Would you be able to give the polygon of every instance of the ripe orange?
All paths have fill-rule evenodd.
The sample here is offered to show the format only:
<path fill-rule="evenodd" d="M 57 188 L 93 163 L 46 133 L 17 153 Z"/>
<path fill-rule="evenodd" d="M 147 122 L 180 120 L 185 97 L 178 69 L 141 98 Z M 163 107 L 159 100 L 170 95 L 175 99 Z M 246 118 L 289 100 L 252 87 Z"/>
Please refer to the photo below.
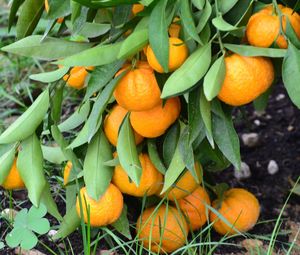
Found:
<path fill-rule="evenodd" d="M 194 190 L 191 194 L 179 200 L 178 201 L 179 206 L 185 215 L 187 219 L 188 224 L 193 231 L 198 229 L 202 227 L 206 222 L 208 218 L 208 210 L 206 209 L 206 205 L 210 205 L 210 199 L 207 193 L 203 187 L 200 186 Z"/>
<path fill-rule="evenodd" d="M 119 82 L 114 92 L 114 96 L 118 104 L 129 111 L 142 111 L 151 109 L 157 105 L 161 102 L 160 96 L 161 92 L 156 80 L 153 69 L 149 66 L 147 62 L 139 61 L 135 67 L 135 68 L 126 73 Z M 122 68 L 116 75 L 118 75 L 126 69 Z"/>
<path fill-rule="evenodd" d="M 93 67 L 86 67 L 76 66 L 71 69 L 70 74 L 66 74 L 63 78 L 65 82 L 66 81 L 68 86 L 79 90 L 83 88 L 85 84 L 85 80 L 88 74 L 87 70 L 92 70 L 95 68 Z"/>
<path fill-rule="evenodd" d="M 165 133 L 165 132 L 176 120 L 180 114 L 181 106 L 179 98 L 175 97 L 176 98 L 171 98 L 167 100 L 163 107 L 162 103 L 155 107 L 147 111 L 131 112 L 130 117 L 131 124 L 134 130 L 139 134 L 145 137 L 152 138 L 157 137 Z"/>
<path fill-rule="evenodd" d="M 173 21 L 169 27 L 169 31 L 168 29 L 169 35 L 171 37 L 179 37 L 181 28 L 181 25 L 177 23 L 181 22 L 179 21 L 181 20 L 177 17 L 176 16 L 173 20 Z"/>
<path fill-rule="evenodd" d="M 169 70 L 167 71 L 171 72 L 175 70 L 181 66 L 187 58 L 188 56 L 188 49 L 186 45 L 181 39 L 174 37 L 170 37 L 169 40 L 169 64 L 168 66 Z M 158 61 L 150 45 L 148 45 L 147 50 L 147 59 L 150 66 L 156 71 L 160 73 L 163 73 L 164 71 L 162 67 Z"/>
<path fill-rule="evenodd" d="M 63 175 L 64 181 L 64 185 L 67 185 L 69 177 L 72 167 L 72 162 L 70 161 L 69 160 L 65 166 Z"/>
<path fill-rule="evenodd" d="M 85 223 L 88 223 L 88 216 L 87 211 L 89 207 L 90 225 L 94 227 L 99 227 L 114 223 L 120 216 L 123 208 L 123 196 L 119 189 L 114 185 L 110 184 L 105 193 L 101 196 L 99 200 L 97 201 L 88 196 L 87 192 L 86 187 L 81 188 L 80 193 L 84 218 Z M 77 195 L 76 206 L 77 215 L 81 216 L 80 209 L 80 205 L 78 196 Z"/>
<path fill-rule="evenodd" d="M 143 153 L 139 154 L 139 159 L 141 163 L 142 169 L 142 173 L 139 186 L 136 186 L 133 182 L 129 180 L 129 177 L 123 168 L 119 165 L 116 166 L 114 172 L 112 179 L 112 183 L 114 183 L 120 190 L 123 193 L 138 197 L 142 197 L 145 195 L 150 196 L 155 194 L 159 192 L 161 188 L 161 183 L 163 182 L 163 178 L 162 174 L 158 171 L 152 163 L 148 155 Z"/>
<path fill-rule="evenodd" d="M 119 105 L 117 103 L 112 109 L 110 113 L 106 115 L 104 122 L 104 131 L 106 136 L 111 144 L 115 146 L 117 145 L 117 141 L 119 129 L 122 123 L 122 122 L 128 111 Z M 143 137 L 135 132 L 134 132 L 136 144 L 138 144 L 142 142 L 143 141 Z"/>
<path fill-rule="evenodd" d="M 273 7 L 273 5 L 270 5 L 265 8 L 251 16 L 248 22 L 246 29 L 246 35 L 249 43 L 254 46 L 263 47 L 267 48 L 271 46 L 274 42 L 281 48 L 287 48 L 287 42 L 284 35 L 280 34 L 280 18 Z M 287 17 L 300 41 L 300 15 L 292 9 L 279 4 L 278 6 L 282 14 L 282 26 L 284 33 L 286 30 L 286 17 Z"/>
<path fill-rule="evenodd" d="M 218 96 L 220 100 L 230 105 L 237 106 L 243 105 L 249 103 L 258 97 L 263 93 L 271 86 L 274 79 L 274 70 L 272 62 L 268 58 L 260 57 L 249 57 L 241 56 L 237 54 L 232 54 L 232 55 L 225 57 L 226 73 L 225 78 Z"/>
<path fill-rule="evenodd" d="M 184 173 L 181 177 L 179 177 L 177 181 L 174 185 L 175 186 L 171 188 L 163 194 L 158 194 L 161 198 L 166 196 L 168 199 L 173 201 L 181 199 L 191 194 L 199 185 L 192 175 L 190 171 L 186 169 Z M 198 178 L 201 183 L 202 180 L 202 168 L 200 164 L 196 162 L 195 167 L 195 168 L 197 172 Z"/>
<path fill-rule="evenodd" d="M 15 158 L 15 159 L 8 175 L 5 180 L 2 184 L 1 186 L 5 189 L 7 190 L 20 189 L 21 189 L 25 187 L 25 185 L 21 177 L 17 168 L 17 158 Z"/>
<path fill-rule="evenodd" d="M 155 212 L 155 207 L 148 208 L 143 212 L 137 221 L 137 234 L 144 247 L 148 249 L 157 254 L 160 253 L 170 253 L 176 250 L 184 245 L 188 232 L 188 227 L 186 222 L 184 218 L 177 209 L 171 206 L 167 206 L 163 204 Z"/>
<path fill-rule="evenodd" d="M 134 16 L 138 13 L 144 10 L 144 6 L 141 4 L 133 4 L 132 8 L 132 12 Z"/>
<path fill-rule="evenodd" d="M 241 232 L 245 232 L 251 229 L 256 223 L 258 219 L 260 211 L 260 206 L 258 201 L 256 197 L 251 193 L 244 189 L 238 188 L 234 188 L 225 192 L 223 201 L 215 200 L 212 205 L 230 224 L 234 225 L 235 228 Z M 210 221 L 214 222 L 213 227 L 218 233 L 223 235 L 228 234 L 234 234 L 237 232 L 230 226 L 229 226 L 223 221 L 215 214 L 211 210 L 210 215 Z"/>

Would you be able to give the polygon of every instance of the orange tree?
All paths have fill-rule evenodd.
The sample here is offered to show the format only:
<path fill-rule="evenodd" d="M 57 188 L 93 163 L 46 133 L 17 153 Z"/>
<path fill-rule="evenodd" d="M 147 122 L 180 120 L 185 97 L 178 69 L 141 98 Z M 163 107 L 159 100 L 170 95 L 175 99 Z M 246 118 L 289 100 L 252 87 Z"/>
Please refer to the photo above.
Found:
<path fill-rule="evenodd" d="M 151 187 L 155 186 L 156 194 L 162 197 L 171 190 L 176 195 L 176 182 L 181 185 L 180 194 L 186 190 L 191 193 L 209 172 L 220 171 L 232 164 L 240 169 L 239 139 L 234 127 L 231 115 L 232 109 L 253 102 L 258 111 L 264 109 L 273 86 L 281 76 L 288 94 L 295 105 L 300 108 L 300 30 L 299 1 L 253 0 L 242 1 L 234 0 L 71 0 L 13 0 L 9 18 L 9 29 L 16 25 L 17 41 L 1 49 L 6 52 L 52 62 L 57 68 L 53 71 L 30 75 L 31 79 L 45 84 L 44 90 L 20 117 L 0 135 L 1 154 L 0 163 L 0 184 L 6 187 L 6 179 L 15 175 L 28 191 L 28 196 L 33 205 L 45 204 L 49 213 L 62 222 L 55 238 L 65 237 L 80 225 L 80 215 L 87 215 L 79 204 L 91 205 L 90 212 L 96 210 L 101 199 L 112 206 L 112 218 L 98 221 L 110 223 L 120 216 L 123 199 L 118 192 L 118 199 L 107 190 L 120 182 L 124 188 L 135 190 L 134 194 L 147 194 L 147 187 L 138 187 L 142 182 Z M 68 161 L 66 183 L 66 214 L 62 220 L 53 199 L 43 169 L 44 160 L 57 163 Z M 61 119 L 65 90 L 78 90 L 81 103 L 65 121 Z M 142 181 L 144 169 L 150 169 L 157 178 Z M 115 166 L 123 176 L 117 182 L 117 173 L 113 179 Z M 84 185 L 84 196 L 78 196 L 76 213 L 76 195 Z M 106 201 L 106 197 L 114 197 L 118 202 L 113 203 Z M 125 208 L 120 219 L 126 221 Z M 85 220 L 94 224 L 94 218 Z M 130 178 L 130 183 L 126 179 L 122 184 L 122 178 Z M 102 214 L 109 214 L 106 207 Z"/>

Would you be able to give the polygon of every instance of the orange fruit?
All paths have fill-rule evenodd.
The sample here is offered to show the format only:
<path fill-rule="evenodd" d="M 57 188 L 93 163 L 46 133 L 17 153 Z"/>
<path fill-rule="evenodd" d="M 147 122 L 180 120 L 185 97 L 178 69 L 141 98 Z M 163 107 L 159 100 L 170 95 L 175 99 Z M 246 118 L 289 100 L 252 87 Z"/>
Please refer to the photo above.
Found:
<path fill-rule="evenodd" d="M 95 68 L 93 67 L 86 67 L 76 66 L 71 69 L 70 74 L 66 74 L 63 78 L 66 82 L 68 86 L 79 90 L 83 88 L 85 84 L 85 80 L 88 74 L 87 70 L 92 70 Z"/>
<path fill-rule="evenodd" d="M 176 17 L 172 20 L 174 21 L 170 24 L 168 32 L 169 32 L 170 37 L 179 37 L 181 28 L 181 26 L 182 25 L 178 24 L 180 20 L 178 17 Z"/>
<path fill-rule="evenodd" d="M 184 218 L 176 208 L 162 204 L 155 212 L 156 207 L 152 207 L 145 210 L 137 220 L 137 235 L 140 241 L 145 248 L 150 248 L 151 251 L 157 254 L 160 253 L 170 253 L 176 250 L 184 245 L 185 243 L 188 232 L 188 227 L 186 222 Z"/>
<path fill-rule="evenodd" d="M 179 177 L 177 181 L 173 186 L 173 187 L 168 190 L 163 194 L 159 194 L 160 198 L 166 197 L 170 200 L 174 201 L 177 200 L 181 199 L 191 194 L 199 185 L 189 170 L 186 169 L 184 173 L 181 177 Z M 200 164 L 196 162 L 195 167 L 195 168 L 197 172 L 198 178 L 201 183 L 202 180 L 202 168 Z"/>
<path fill-rule="evenodd" d="M 69 177 L 72 167 L 72 162 L 70 161 L 69 160 L 65 166 L 63 175 L 64 181 L 64 185 L 67 185 Z"/>
<path fill-rule="evenodd" d="M 280 18 L 273 7 L 273 5 L 270 5 L 265 8 L 251 16 L 248 22 L 246 29 L 246 34 L 248 41 L 251 45 L 265 48 L 270 47 L 274 43 L 281 48 L 287 48 L 287 42 L 284 35 L 280 34 Z M 292 9 L 279 4 L 278 6 L 282 14 L 282 26 L 284 33 L 286 30 L 286 17 L 288 19 L 295 32 L 300 40 L 300 15 Z"/>
<path fill-rule="evenodd" d="M 80 193 L 84 218 L 85 223 L 88 223 L 88 216 L 87 211 L 89 207 L 90 225 L 94 227 L 99 227 L 114 223 L 120 216 L 122 212 L 123 206 L 123 196 L 119 189 L 114 185 L 110 184 L 105 192 L 98 201 L 91 198 L 87 193 L 86 187 L 81 188 Z M 76 206 L 76 210 L 79 217 L 81 216 L 80 209 L 80 205 L 78 196 L 77 195 Z"/>
<path fill-rule="evenodd" d="M 163 182 L 163 178 L 162 174 L 158 171 L 152 163 L 148 155 L 144 153 L 139 154 L 139 159 L 141 163 L 142 169 L 142 173 L 140 181 L 140 185 L 138 186 L 133 182 L 129 180 L 129 177 L 124 169 L 119 165 L 116 166 L 114 172 L 112 179 L 112 183 L 116 185 L 120 190 L 123 193 L 138 197 L 142 197 L 145 195 L 150 196 L 155 194 L 159 192 L 161 188 L 161 183 Z"/>
<path fill-rule="evenodd" d="M 117 104 L 112 108 L 111 112 L 106 115 L 104 122 L 104 132 L 110 143 L 115 146 L 117 145 L 117 141 L 119 129 L 122 123 L 122 122 L 128 111 L 119 105 Z M 141 142 L 143 141 L 143 137 L 135 132 L 134 133 L 136 144 L 142 143 Z"/>
<path fill-rule="evenodd" d="M 132 8 L 132 12 L 134 16 L 138 13 L 144 10 L 144 6 L 141 4 L 133 4 Z"/>
<path fill-rule="evenodd" d="M 134 130 L 139 134 L 145 137 L 152 138 L 160 136 L 165 133 L 165 132 L 176 120 L 180 114 L 181 106 L 179 98 L 175 97 L 176 98 L 171 98 L 166 101 L 165 105 L 160 104 L 153 108 L 147 111 L 131 112 L 130 117 L 131 124 Z"/>
<path fill-rule="evenodd" d="M 114 96 L 118 104 L 129 111 L 142 111 L 151 109 L 157 105 L 161 102 L 160 96 L 161 92 L 156 80 L 153 69 L 149 66 L 147 62 L 140 61 L 136 65 L 134 69 L 128 71 L 120 80 L 114 92 Z M 118 75 L 126 69 L 126 67 L 119 71 L 116 75 Z"/>
<path fill-rule="evenodd" d="M 185 215 L 187 219 L 188 224 L 193 231 L 198 229 L 202 227 L 207 221 L 208 215 L 208 210 L 206 209 L 206 205 L 210 205 L 210 199 L 207 193 L 203 187 L 200 186 L 194 190 L 191 194 L 179 200 L 178 201 L 179 206 Z"/>
<path fill-rule="evenodd" d="M 168 71 L 171 72 L 175 70 L 181 66 L 187 58 L 188 56 L 188 49 L 185 43 L 180 39 L 176 37 L 170 37 L 169 40 L 169 58 Z M 147 50 L 147 59 L 150 66 L 156 71 L 160 73 L 163 73 L 164 71 L 162 67 L 158 61 L 150 45 L 148 45 Z"/>
<path fill-rule="evenodd" d="M 224 195 L 223 201 L 215 200 L 212 205 L 222 216 L 240 232 L 245 232 L 251 229 L 256 223 L 258 219 L 260 212 L 260 206 L 258 201 L 256 197 L 251 193 L 244 189 L 238 188 L 234 188 L 225 192 Z M 223 235 L 228 234 L 234 234 L 237 232 L 230 226 L 229 226 L 224 222 L 215 214 L 211 210 L 210 215 L 210 221 L 214 222 L 213 227 L 218 233 Z"/>
<path fill-rule="evenodd" d="M 10 170 L 8 175 L 5 180 L 1 185 L 4 189 L 9 190 L 17 189 L 21 189 L 25 187 L 25 185 L 19 173 L 19 171 L 17 168 L 17 158 L 15 158 L 12 166 Z"/>
<path fill-rule="evenodd" d="M 237 54 L 232 54 L 232 55 L 225 57 L 226 73 L 225 78 L 218 96 L 220 100 L 230 105 L 237 106 L 243 105 L 249 103 L 258 97 L 263 93 L 271 86 L 274 79 L 274 70 L 272 62 L 268 58 L 260 57 L 249 57 L 241 56 Z"/>

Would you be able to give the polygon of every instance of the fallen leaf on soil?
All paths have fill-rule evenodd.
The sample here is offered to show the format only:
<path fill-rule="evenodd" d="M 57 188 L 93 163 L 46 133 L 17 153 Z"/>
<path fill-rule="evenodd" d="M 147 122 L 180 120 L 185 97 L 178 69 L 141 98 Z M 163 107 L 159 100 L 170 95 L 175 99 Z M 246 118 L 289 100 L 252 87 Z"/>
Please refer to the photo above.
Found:
<path fill-rule="evenodd" d="M 114 252 L 107 250 L 101 250 L 99 251 L 98 251 L 96 255 L 119 255 L 115 252 Z"/>
<path fill-rule="evenodd" d="M 241 242 L 242 247 L 244 247 L 247 251 L 251 251 L 256 250 L 262 247 L 263 246 L 263 242 L 259 240 L 255 239 L 246 239 Z"/>
<path fill-rule="evenodd" d="M 16 248 L 14 251 L 15 254 L 22 255 L 45 255 L 45 254 L 37 250 L 33 249 L 29 251 L 21 249 L 22 248 Z"/>
<path fill-rule="evenodd" d="M 289 241 L 290 243 L 295 242 L 295 245 L 300 247 L 300 223 L 295 223 L 297 222 L 290 221 L 289 224 L 290 229 L 291 233 L 289 235 Z"/>

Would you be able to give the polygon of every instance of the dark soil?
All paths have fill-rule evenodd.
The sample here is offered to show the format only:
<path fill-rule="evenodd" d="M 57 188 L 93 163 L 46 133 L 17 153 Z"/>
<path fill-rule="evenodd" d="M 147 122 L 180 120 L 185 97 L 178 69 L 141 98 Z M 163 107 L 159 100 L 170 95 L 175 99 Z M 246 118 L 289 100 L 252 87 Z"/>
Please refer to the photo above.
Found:
<path fill-rule="evenodd" d="M 300 112 L 290 101 L 282 85 L 276 85 L 270 98 L 268 106 L 264 114 L 258 116 L 251 105 L 242 108 L 244 118 L 239 118 L 240 112 L 236 112 L 236 127 L 239 134 L 254 132 L 259 134 L 260 138 L 260 143 L 255 147 L 251 148 L 244 146 L 241 141 L 241 148 L 242 160 L 250 166 L 252 174 L 250 178 L 240 181 L 234 178 L 232 166 L 216 175 L 216 181 L 229 183 L 231 187 L 242 187 L 247 189 L 255 194 L 261 203 L 261 214 L 260 221 L 266 220 L 277 219 L 281 209 L 289 194 L 291 187 L 291 180 L 296 181 L 300 174 Z M 292 195 L 283 216 L 284 221 L 283 228 L 288 220 L 300 222 L 300 215 L 299 211 L 300 201 L 300 196 Z M 129 209 L 129 219 L 134 222 L 140 211 L 140 204 L 137 200 L 126 197 L 126 201 Z M 75 254 L 81 254 L 83 249 L 82 244 L 82 238 L 78 231 L 69 236 Z M 264 235 L 272 233 L 274 223 L 258 224 L 250 233 L 258 235 Z M 275 175 L 270 175 L 267 170 L 267 165 L 271 159 L 275 160 L 279 167 L 279 171 Z M 241 251 L 241 249 L 227 247 L 218 247 L 216 253 L 223 254 L 228 254 Z M 57 252 L 57 248 L 46 236 L 41 240 Z M 278 241 L 288 242 L 288 235 L 281 235 Z M 50 254 L 40 244 L 37 249 L 47 254 Z M 1 235 L 6 228 L 6 224 L 0 224 L 0 231 Z M 64 205 L 62 201 L 58 201 L 59 206 L 63 212 Z M 8 250 L 3 250 L 0 254 L 14 254 Z M 219 240 L 219 236 L 214 233 L 213 240 Z M 50 220 L 52 226 L 58 224 L 54 220 Z M 233 240 L 236 244 L 242 240 L 238 238 Z M 3 204 L 2 208 L 8 207 L 8 204 Z M 280 248 L 281 244 L 276 247 Z"/>

